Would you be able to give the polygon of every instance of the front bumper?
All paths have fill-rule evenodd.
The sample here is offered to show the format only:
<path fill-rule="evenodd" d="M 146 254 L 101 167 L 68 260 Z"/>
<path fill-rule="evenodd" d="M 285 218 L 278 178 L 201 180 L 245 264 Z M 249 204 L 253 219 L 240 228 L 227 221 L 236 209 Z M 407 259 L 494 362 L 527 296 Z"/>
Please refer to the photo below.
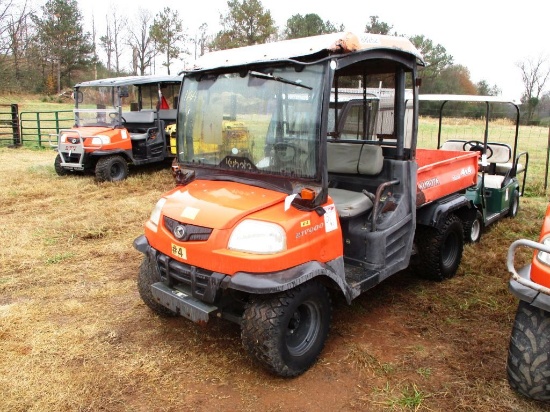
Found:
<path fill-rule="evenodd" d="M 507 259 L 507 267 L 512 276 L 509 282 L 509 288 L 510 292 L 519 299 L 524 301 L 536 307 L 544 310 L 550 312 L 550 290 L 547 288 L 532 281 L 530 276 L 531 270 L 531 264 L 527 265 L 516 271 L 514 263 L 515 250 L 521 246 L 529 247 L 534 249 L 549 252 L 548 248 L 540 243 L 522 239 L 512 243 L 509 249 Z"/>
<path fill-rule="evenodd" d="M 151 285 L 151 291 L 156 300 L 165 307 L 176 313 L 178 313 L 182 316 L 197 323 L 204 323 L 208 322 L 211 313 L 216 312 L 219 308 L 216 306 L 207 304 L 189 295 L 189 293 L 185 288 L 179 287 L 175 287 L 171 288 L 162 282 L 158 282 Z"/>
<path fill-rule="evenodd" d="M 184 263 L 160 252 L 150 246 L 146 237 L 142 235 L 134 240 L 134 248 L 140 252 L 149 256 L 152 261 L 156 262 L 160 277 L 160 282 L 154 283 L 151 287 L 152 294 L 160 304 L 177 313 L 195 322 L 207 322 L 209 317 L 215 313 L 222 314 L 228 303 L 224 292 L 231 290 L 247 294 L 264 294 L 275 293 L 290 289 L 317 276 L 327 276 L 334 280 L 341 288 L 344 293 L 348 292 L 343 281 L 343 263 L 338 260 L 324 264 L 317 262 L 309 262 L 281 271 L 262 274 L 242 272 L 231 275 L 210 271 Z"/>

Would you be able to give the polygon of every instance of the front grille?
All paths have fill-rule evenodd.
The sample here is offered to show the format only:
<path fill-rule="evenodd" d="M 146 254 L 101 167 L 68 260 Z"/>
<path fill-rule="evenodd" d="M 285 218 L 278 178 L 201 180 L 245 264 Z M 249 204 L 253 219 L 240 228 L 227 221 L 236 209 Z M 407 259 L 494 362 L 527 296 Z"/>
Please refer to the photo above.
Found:
<path fill-rule="evenodd" d="M 213 229 L 184 223 L 178 221 L 170 218 L 164 215 L 164 226 L 180 241 L 207 241 Z M 184 234 L 182 238 L 178 236 L 175 231 L 177 227 L 183 228 Z"/>
<path fill-rule="evenodd" d="M 169 285 L 175 284 L 182 284 L 190 289 L 194 297 L 208 303 L 213 303 L 219 295 L 220 285 L 226 275 L 220 273 L 209 271 L 177 261 L 164 254 L 158 253 L 157 258 L 158 266 L 162 280 Z"/>
<path fill-rule="evenodd" d="M 63 157 L 66 163 L 79 163 L 80 161 L 80 154 L 76 154 L 72 153 L 70 156 L 69 153 L 63 153 Z"/>

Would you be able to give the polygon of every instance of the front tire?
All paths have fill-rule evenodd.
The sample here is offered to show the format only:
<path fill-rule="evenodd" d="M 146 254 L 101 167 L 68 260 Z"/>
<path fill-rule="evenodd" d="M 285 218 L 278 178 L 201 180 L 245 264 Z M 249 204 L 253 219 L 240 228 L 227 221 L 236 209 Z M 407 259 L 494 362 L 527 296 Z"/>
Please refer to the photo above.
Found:
<path fill-rule="evenodd" d="M 160 281 L 161 280 L 159 271 L 155 262 L 151 260 L 149 256 L 145 255 L 143 259 L 140 268 L 137 283 L 138 290 L 141 298 L 146 305 L 157 314 L 163 317 L 175 317 L 177 314 L 159 303 L 157 301 L 154 297 L 151 291 L 151 285 Z"/>
<path fill-rule="evenodd" d="M 289 290 L 267 297 L 259 296 L 253 297 L 251 301 L 247 306 L 243 315 L 241 327 L 241 335 L 243 346 L 255 360 L 274 374 L 284 377 L 292 377 L 302 374 L 316 361 L 324 346 L 328 334 L 331 315 L 331 303 L 329 294 L 325 287 L 317 281 L 313 280 Z"/>
<path fill-rule="evenodd" d="M 68 173 L 67 169 L 63 168 L 61 165 L 62 161 L 61 156 L 62 155 L 58 154 L 57 155 L 54 162 L 55 173 L 56 172 L 58 176 L 66 176 Z"/>
<path fill-rule="evenodd" d="M 462 222 L 456 215 L 450 214 L 447 218 L 442 227 L 438 229 L 430 227 L 419 227 L 417 232 L 416 241 L 418 252 L 418 256 L 416 257 L 415 270 L 420 276 L 430 279 L 440 281 L 451 278 L 455 275 L 461 260 L 464 242 L 464 231 Z"/>
<path fill-rule="evenodd" d="M 519 190 L 515 189 L 510 200 L 510 202 L 508 214 L 509 217 L 513 218 L 517 216 L 519 209 Z"/>
<path fill-rule="evenodd" d="M 509 385 L 515 390 L 525 396 L 540 401 L 550 401 L 550 313 L 531 305 L 524 301 L 520 301 L 518 307 L 510 339 L 507 363 L 507 372 Z"/>
<path fill-rule="evenodd" d="M 102 157 L 98 160 L 96 165 L 95 172 L 96 180 L 100 182 L 107 181 L 111 182 L 123 180 L 127 178 L 129 170 L 128 169 L 128 165 L 126 161 L 123 157 L 118 155 Z"/>

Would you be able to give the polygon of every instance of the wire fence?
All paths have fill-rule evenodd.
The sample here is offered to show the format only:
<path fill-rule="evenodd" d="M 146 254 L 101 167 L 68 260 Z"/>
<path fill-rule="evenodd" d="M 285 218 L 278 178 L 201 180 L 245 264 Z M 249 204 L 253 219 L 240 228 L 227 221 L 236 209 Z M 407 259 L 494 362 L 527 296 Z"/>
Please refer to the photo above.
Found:
<path fill-rule="evenodd" d="M 517 155 L 527 151 L 529 158 L 525 195 L 542 196 L 546 195 L 548 184 L 550 131 L 550 127 L 520 125 L 518 129 Z M 440 144 L 450 139 L 469 141 L 474 140 L 483 142 L 485 131 L 485 118 L 460 117 L 460 114 L 455 114 L 454 117 L 443 119 L 441 130 Z M 487 138 L 488 142 L 506 143 L 513 147 L 515 138 L 516 128 L 515 122 L 507 118 L 495 118 L 489 120 Z M 438 143 L 439 123 L 438 114 L 431 116 L 421 116 L 419 120 L 418 147 L 427 148 L 437 148 Z"/>
<path fill-rule="evenodd" d="M 67 110 L 17 113 L 17 105 L 0 105 L 0 145 L 19 145 L 35 147 L 49 147 L 50 136 L 58 133 L 60 129 L 71 128 L 74 122 L 73 110 Z M 418 140 L 418 147 L 425 148 L 438 148 L 438 136 L 441 132 L 440 144 L 450 139 L 457 139 L 467 141 L 475 140 L 480 141 L 484 140 L 486 122 L 483 114 L 478 111 L 467 109 L 463 111 L 454 110 L 447 116 L 443 118 L 439 131 L 439 110 L 423 110 L 424 115 L 419 117 Z M 516 150 L 517 155 L 526 151 L 529 155 L 529 160 L 525 194 L 536 196 L 546 196 L 548 185 L 550 138 L 550 128 L 541 126 L 528 126 L 520 125 L 518 129 L 518 142 Z M 496 111 L 496 115 L 489 119 L 487 133 L 489 142 L 509 143 L 513 148 L 516 130 L 515 119 L 505 111 Z"/>

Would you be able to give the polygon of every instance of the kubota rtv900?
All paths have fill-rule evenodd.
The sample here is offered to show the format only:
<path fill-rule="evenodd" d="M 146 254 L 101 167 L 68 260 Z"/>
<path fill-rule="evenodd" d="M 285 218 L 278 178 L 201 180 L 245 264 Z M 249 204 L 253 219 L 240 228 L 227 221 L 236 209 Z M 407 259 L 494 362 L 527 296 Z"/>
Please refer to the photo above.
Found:
<path fill-rule="evenodd" d="M 255 360 L 280 376 L 295 376 L 307 370 L 318 358 L 327 337 L 331 315 L 331 290 L 341 293 L 348 302 L 413 263 L 422 275 L 440 280 L 454 275 L 460 263 L 464 238 L 463 224 L 475 218 L 475 210 L 463 192 L 476 183 L 479 153 L 416 149 L 417 123 L 417 66 L 423 64 L 421 55 L 406 38 L 363 34 L 339 33 L 210 53 L 198 60 L 194 69 L 185 73 L 180 94 L 177 128 L 177 158 L 173 168 L 177 186 L 161 197 L 145 226 L 145 233 L 133 243 L 144 256 L 137 283 L 143 302 L 160 315 L 179 315 L 204 324 L 213 315 L 240 323 L 243 344 Z M 342 110 L 340 104 L 347 88 L 360 90 L 356 110 Z M 246 129 L 249 142 L 244 146 L 225 129 L 227 120 Z"/>
<path fill-rule="evenodd" d="M 170 137 L 165 128 L 176 123 L 176 97 L 181 85 L 181 76 L 130 76 L 96 80 L 76 84 L 74 88 L 75 108 L 75 126 L 70 129 L 60 130 L 53 144 L 58 152 L 55 162 L 55 169 L 58 175 L 65 175 L 72 172 L 93 172 L 98 181 L 118 181 L 126 178 L 129 170 L 128 165 L 140 165 L 158 162 L 174 157 L 175 151 L 170 150 Z"/>

